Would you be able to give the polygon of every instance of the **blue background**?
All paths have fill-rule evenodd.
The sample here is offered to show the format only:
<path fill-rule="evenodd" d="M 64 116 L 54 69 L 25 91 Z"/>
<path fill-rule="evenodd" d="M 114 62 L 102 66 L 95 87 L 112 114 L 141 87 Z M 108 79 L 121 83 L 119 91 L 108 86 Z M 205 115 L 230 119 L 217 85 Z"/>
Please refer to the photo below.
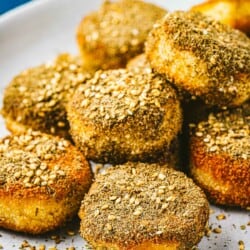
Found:
<path fill-rule="evenodd" d="M 22 4 L 28 2 L 32 0 L 0 0 L 0 14 L 2 14 L 9 10 Z"/>

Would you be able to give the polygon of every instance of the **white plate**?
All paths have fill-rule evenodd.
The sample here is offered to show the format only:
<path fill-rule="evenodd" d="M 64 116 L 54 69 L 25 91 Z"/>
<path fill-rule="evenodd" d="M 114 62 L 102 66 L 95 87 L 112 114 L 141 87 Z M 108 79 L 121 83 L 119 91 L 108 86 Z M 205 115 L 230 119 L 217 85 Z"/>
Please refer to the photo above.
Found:
<path fill-rule="evenodd" d="M 1 80 L 0 87 L 1 99 L 4 87 L 8 84 L 12 77 L 28 67 L 37 65 L 53 58 L 61 52 L 66 52 L 77 53 L 75 38 L 75 30 L 81 18 L 91 11 L 97 9 L 102 0 L 37 0 L 10 12 L 0 17 L 0 72 Z M 238 243 L 240 240 L 244 241 L 246 250 L 250 250 L 250 226 L 247 226 L 250 220 L 250 214 L 246 211 L 219 208 L 212 206 L 215 213 L 210 215 L 210 225 L 212 228 L 221 227 L 222 231 L 220 234 L 211 233 L 210 237 L 204 237 L 198 246 L 200 250 L 223 250 L 239 249 Z M 68 224 L 66 228 L 41 236 L 29 236 L 0 229 L 0 244 L 5 250 L 18 249 L 22 246 L 23 241 L 26 240 L 37 249 L 43 243 L 47 248 L 56 246 L 59 249 L 65 249 L 73 246 L 77 249 L 86 249 L 84 241 L 78 234 L 79 222 L 77 219 L 73 222 Z M 186 9 L 202 0 L 181 0 L 169 1 L 151 0 L 154 2 L 165 7 L 169 10 L 180 9 Z M 8 133 L 1 118 L 0 123 L 0 135 L 3 136 Z M 220 221 L 215 218 L 220 213 L 226 214 L 226 219 Z M 68 235 L 67 230 L 72 230 L 77 234 L 73 236 Z M 52 236 L 59 236 L 61 242 L 54 241 Z"/>

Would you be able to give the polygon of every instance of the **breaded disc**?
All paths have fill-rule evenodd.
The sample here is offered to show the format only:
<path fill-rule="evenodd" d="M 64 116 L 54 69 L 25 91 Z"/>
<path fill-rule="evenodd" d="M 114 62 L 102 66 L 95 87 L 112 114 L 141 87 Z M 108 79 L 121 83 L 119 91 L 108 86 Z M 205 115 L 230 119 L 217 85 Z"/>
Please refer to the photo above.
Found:
<path fill-rule="evenodd" d="M 193 96 L 201 98 L 210 106 L 227 107 L 239 106 L 250 97 L 250 40 L 246 35 L 239 31 L 222 24 L 200 13 L 177 11 L 172 13 L 168 13 L 162 20 L 155 25 L 147 40 L 146 46 L 146 54 L 153 69 L 159 73 L 163 74 L 179 88 L 187 91 Z"/>
<path fill-rule="evenodd" d="M 193 183 L 193 181 L 182 173 L 169 168 L 166 166 L 161 166 L 157 164 L 133 163 L 130 162 L 123 165 L 119 165 L 111 167 L 104 172 L 97 175 L 95 180 L 88 193 L 84 198 L 79 214 L 81 220 L 80 233 L 95 249 L 134 250 L 144 250 L 146 249 L 155 250 L 168 249 L 166 250 L 190 249 L 199 242 L 203 235 L 209 214 L 209 206 L 205 195 L 201 189 Z"/>
<path fill-rule="evenodd" d="M 250 206 L 250 121 L 250 116 L 245 115 L 244 111 L 241 108 L 229 111 L 225 111 L 217 114 L 210 114 L 208 120 L 202 122 L 197 125 L 191 135 L 190 154 L 190 172 L 195 180 L 206 192 L 210 200 L 217 204 L 239 206 L 246 208 Z"/>
<path fill-rule="evenodd" d="M 125 67 L 128 60 L 138 54 L 143 53 L 144 43 L 146 38 L 155 21 L 164 16 L 167 11 L 153 4 L 144 2 L 139 0 L 120 0 L 118 1 L 104 1 L 99 10 L 91 13 L 83 18 L 77 29 L 77 42 L 83 61 L 84 66 L 93 69 L 105 69 Z"/>
<path fill-rule="evenodd" d="M 80 152 L 66 140 L 29 130 L 26 134 L 9 136 L 0 140 L 0 226 L 11 230 L 35 234 L 43 233 L 61 226 L 70 219 L 77 214 L 82 199 L 85 193 L 88 189 L 91 183 L 92 176 L 88 162 Z"/>
<path fill-rule="evenodd" d="M 157 161 L 165 155 L 169 155 L 169 147 L 173 140 L 177 135 L 181 128 L 182 122 L 182 114 L 179 101 L 173 88 L 161 76 L 151 73 L 138 73 L 122 69 L 115 70 L 98 71 L 91 80 L 79 87 L 68 106 L 68 117 L 70 124 L 70 131 L 73 139 L 77 147 L 81 149 L 86 157 L 97 162 L 110 163 L 114 163 L 130 161 Z"/>
<path fill-rule="evenodd" d="M 71 97 L 76 87 L 85 81 L 90 78 L 90 74 L 83 70 L 80 60 L 76 57 L 66 54 L 62 54 L 55 59 L 52 63 L 48 63 L 32 68 L 25 70 L 15 77 L 6 88 L 4 93 L 2 113 L 5 119 L 6 125 L 9 130 L 14 133 L 23 133 L 30 128 L 47 133 L 58 135 L 64 137 L 69 138 L 69 126 L 66 115 L 65 105 Z"/>
<path fill-rule="evenodd" d="M 208 0 L 206 1 L 196 5 L 191 8 L 192 11 L 198 11 L 215 19 L 236 29 L 238 29 L 250 35 L 250 0 Z"/>

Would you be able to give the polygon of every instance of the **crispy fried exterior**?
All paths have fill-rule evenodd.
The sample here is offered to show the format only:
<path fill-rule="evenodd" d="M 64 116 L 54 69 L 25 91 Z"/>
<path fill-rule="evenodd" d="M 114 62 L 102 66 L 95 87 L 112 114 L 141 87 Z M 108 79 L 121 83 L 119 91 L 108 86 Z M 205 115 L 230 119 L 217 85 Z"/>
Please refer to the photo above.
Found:
<path fill-rule="evenodd" d="M 200 99 L 190 95 L 189 93 L 182 89 L 178 89 L 174 84 L 171 85 L 175 88 L 178 96 L 181 102 L 184 118 L 183 117 L 183 122 L 187 125 L 190 123 L 196 123 L 206 118 L 208 114 L 208 113 L 211 109 L 212 108 L 208 106 L 201 100 Z M 132 71 L 139 72 L 149 73 L 153 72 L 153 71 L 147 58 L 145 54 L 146 53 L 143 53 L 129 60 L 126 66 L 126 68 Z"/>
<path fill-rule="evenodd" d="M 7 128 L 14 133 L 23 133 L 30 128 L 47 133 L 58 135 L 62 137 L 69 138 L 69 125 L 66 116 L 65 104 L 72 95 L 76 87 L 84 82 L 85 80 L 90 78 L 90 74 L 84 70 L 78 57 L 75 57 L 68 54 L 61 54 L 51 63 L 47 63 L 36 67 L 25 70 L 15 77 L 6 88 L 4 93 L 2 113 L 5 119 Z"/>
<path fill-rule="evenodd" d="M 82 154 L 66 140 L 36 132 L 28 131 L 26 134 L 9 136 L 0 141 L 0 222 L 1 227 L 17 231 L 33 234 L 38 234 L 43 233 L 61 226 L 77 214 L 82 199 L 91 184 L 92 174 L 88 163 Z"/>
<path fill-rule="evenodd" d="M 171 250 L 190 249 L 198 243 L 203 236 L 205 227 L 208 220 L 209 212 L 209 206 L 205 195 L 199 187 L 195 185 L 193 181 L 180 172 L 174 170 L 167 167 L 156 164 L 134 163 L 129 162 L 125 164 L 113 166 L 109 168 L 103 173 L 98 174 L 88 193 L 85 197 L 79 212 L 81 220 L 80 233 L 92 246 L 98 249 L 133 250 L 143 250 L 147 249 L 154 250 Z"/>
<path fill-rule="evenodd" d="M 139 0 L 122 0 L 118 1 L 106 1 L 101 5 L 100 9 L 84 17 L 79 25 L 77 29 L 77 42 L 83 61 L 84 66 L 91 69 L 107 69 L 124 67 L 129 59 L 143 52 L 144 44 L 146 38 L 155 21 L 164 16 L 166 12 L 165 10 L 153 4 L 144 2 Z"/>
<path fill-rule="evenodd" d="M 134 57 L 129 60 L 126 66 L 126 68 L 130 70 L 143 71 L 146 73 L 151 73 L 152 71 L 152 69 L 149 62 L 146 57 L 145 53 L 143 53 Z"/>
<path fill-rule="evenodd" d="M 236 206 L 240 206 L 246 208 L 250 206 L 250 135 L 250 116 L 245 116 L 243 110 L 231 111 L 233 110 L 214 115 L 210 115 L 208 120 L 200 123 L 198 125 L 192 133 L 190 143 L 190 171 L 193 178 L 204 190 L 211 201 L 217 204 Z"/>
<path fill-rule="evenodd" d="M 239 31 L 222 24 L 200 13 L 176 11 L 178 12 L 168 13 L 161 21 L 156 24 L 148 37 L 145 48 L 147 56 L 152 68 L 159 73 L 165 74 L 167 78 L 175 84 L 178 88 L 183 89 L 191 94 L 204 100 L 207 105 L 221 107 L 225 106 L 228 107 L 239 106 L 245 101 L 249 99 L 250 93 L 250 40 L 246 35 Z"/>
<path fill-rule="evenodd" d="M 68 117 L 71 127 L 70 131 L 76 146 L 80 148 L 86 157 L 97 162 L 110 163 L 114 163 L 130 161 L 157 161 L 164 156 L 168 157 L 170 144 L 177 135 L 181 128 L 182 122 L 182 112 L 180 107 L 180 103 L 173 88 L 166 83 L 165 79 L 152 73 L 139 73 L 133 72 L 123 69 L 118 70 L 98 71 L 90 81 L 79 87 L 68 106 Z"/>
<path fill-rule="evenodd" d="M 192 11 L 197 11 L 209 16 L 219 21 L 232 27 L 233 28 L 238 29 L 250 35 L 250 0 L 209 0 L 207 1 L 196 5 L 191 8 Z"/>

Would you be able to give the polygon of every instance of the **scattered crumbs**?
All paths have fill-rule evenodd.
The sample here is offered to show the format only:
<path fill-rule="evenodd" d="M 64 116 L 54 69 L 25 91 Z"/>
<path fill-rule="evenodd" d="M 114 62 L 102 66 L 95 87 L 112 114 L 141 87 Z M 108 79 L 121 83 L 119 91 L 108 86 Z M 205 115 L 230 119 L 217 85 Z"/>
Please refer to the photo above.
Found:
<path fill-rule="evenodd" d="M 94 175 L 97 175 L 104 166 L 103 164 L 96 164 L 95 167 L 94 171 Z"/>
<path fill-rule="evenodd" d="M 240 228 L 241 230 L 245 230 L 246 228 L 246 226 L 245 225 L 241 225 Z"/>
<path fill-rule="evenodd" d="M 41 244 L 41 246 L 40 244 L 38 249 L 41 250 L 45 250 L 46 249 L 45 245 Z"/>
<path fill-rule="evenodd" d="M 75 236 L 76 234 L 76 232 L 72 230 L 68 230 L 67 233 L 68 236 Z"/>
<path fill-rule="evenodd" d="M 193 250 L 198 250 L 200 249 L 196 246 L 194 246 L 190 249 Z"/>
<path fill-rule="evenodd" d="M 56 244 L 58 244 L 63 241 L 61 240 L 59 235 L 52 235 L 50 238 L 50 239 L 55 241 Z"/>
<path fill-rule="evenodd" d="M 30 245 L 27 240 L 24 240 L 21 244 L 20 249 L 28 247 L 30 247 Z"/>
<path fill-rule="evenodd" d="M 210 237 L 211 233 L 211 226 L 207 226 L 205 229 L 205 236 Z"/>
<path fill-rule="evenodd" d="M 0 243 L 0 249 L 3 249 L 3 247 Z"/>
<path fill-rule="evenodd" d="M 222 232 L 222 229 L 219 227 L 215 228 L 211 231 L 214 233 L 219 234 Z"/>
<path fill-rule="evenodd" d="M 57 250 L 57 248 L 55 247 L 51 247 L 47 250 Z"/>
<path fill-rule="evenodd" d="M 86 244 L 88 245 L 85 245 L 86 250 L 92 250 L 93 249 L 90 245 Z"/>
<path fill-rule="evenodd" d="M 240 250 L 245 250 L 245 245 L 243 241 L 241 240 L 238 241 L 239 249 Z"/>
<path fill-rule="evenodd" d="M 226 219 L 226 218 L 225 214 L 220 214 L 216 216 L 217 221 L 218 220 L 222 220 Z"/>
<path fill-rule="evenodd" d="M 247 224 L 247 226 L 250 226 L 250 220 Z"/>
<path fill-rule="evenodd" d="M 215 213 L 216 212 L 212 209 L 209 210 L 210 215 Z"/>

